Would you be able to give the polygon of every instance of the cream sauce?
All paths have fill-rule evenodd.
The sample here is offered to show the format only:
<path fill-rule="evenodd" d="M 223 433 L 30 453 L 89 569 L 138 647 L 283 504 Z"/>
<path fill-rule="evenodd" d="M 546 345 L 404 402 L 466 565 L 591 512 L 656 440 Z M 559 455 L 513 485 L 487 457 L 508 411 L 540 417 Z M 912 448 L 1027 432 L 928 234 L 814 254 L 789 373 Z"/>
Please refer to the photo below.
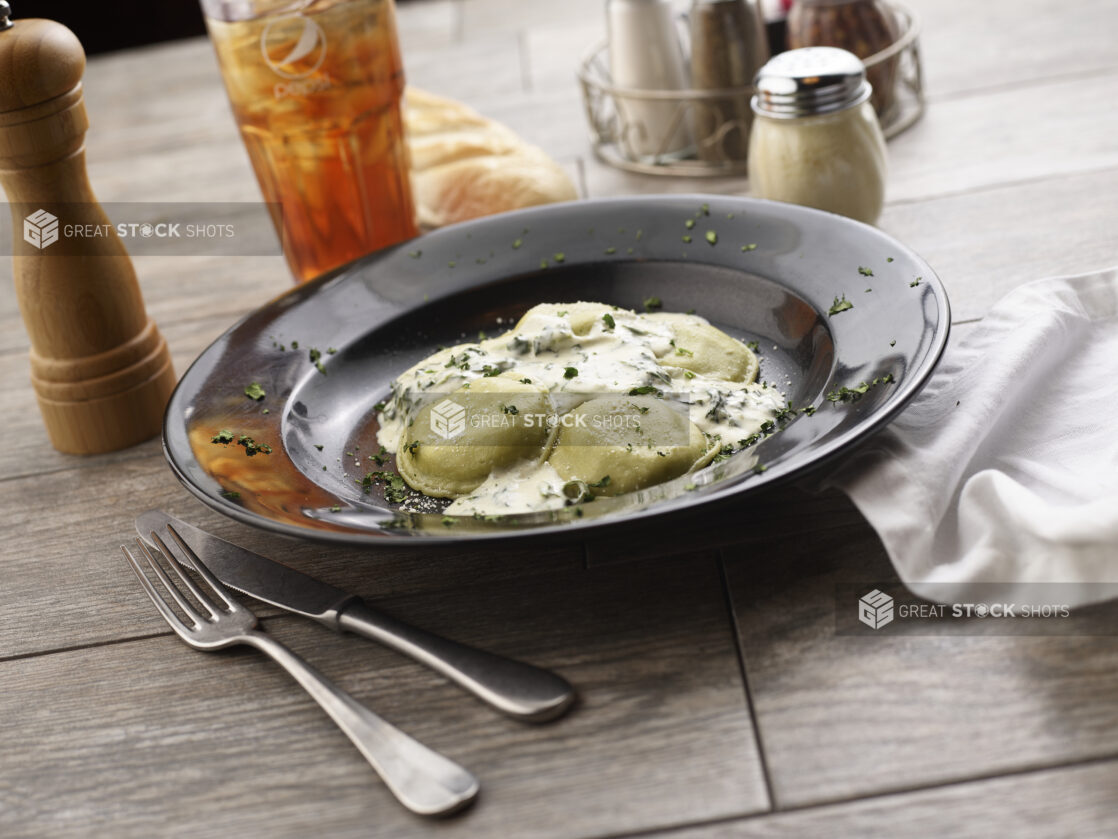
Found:
<path fill-rule="evenodd" d="M 604 304 L 542 304 L 531 309 L 513 331 L 498 336 L 441 350 L 403 373 L 392 385 L 392 395 L 379 416 L 378 444 L 395 454 L 403 444 L 410 418 L 432 394 L 447 394 L 488 375 L 509 371 L 555 394 L 571 394 L 563 403 L 577 405 L 579 395 L 629 394 L 635 388 L 654 388 L 664 399 L 686 407 L 691 421 L 707 436 L 711 451 L 696 465 L 704 465 L 714 453 L 728 446 L 739 450 L 787 405 L 780 390 L 763 382 L 732 382 L 671 365 L 671 359 L 679 350 L 670 320 L 653 318 Z M 563 507 L 562 479 L 549 464 L 532 462 L 494 473 L 481 487 L 452 503 L 447 513 L 489 515 Z M 595 311 L 587 329 L 586 311 L 590 305 Z M 686 315 L 696 323 L 707 324 L 706 319 Z"/>

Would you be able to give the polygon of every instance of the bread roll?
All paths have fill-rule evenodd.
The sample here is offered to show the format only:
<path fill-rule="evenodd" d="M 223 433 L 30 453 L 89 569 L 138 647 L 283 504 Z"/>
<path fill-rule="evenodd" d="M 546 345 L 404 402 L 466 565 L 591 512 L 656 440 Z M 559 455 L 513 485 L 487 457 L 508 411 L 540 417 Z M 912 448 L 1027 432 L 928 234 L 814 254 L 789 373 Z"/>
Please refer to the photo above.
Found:
<path fill-rule="evenodd" d="M 420 226 L 437 227 L 487 215 L 548 203 L 577 199 L 577 193 L 569 177 L 544 151 L 525 142 L 509 129 L 478 114 L 462 104 L 408 87 L 404 111 L 410 156 L 413 192 Z"/>

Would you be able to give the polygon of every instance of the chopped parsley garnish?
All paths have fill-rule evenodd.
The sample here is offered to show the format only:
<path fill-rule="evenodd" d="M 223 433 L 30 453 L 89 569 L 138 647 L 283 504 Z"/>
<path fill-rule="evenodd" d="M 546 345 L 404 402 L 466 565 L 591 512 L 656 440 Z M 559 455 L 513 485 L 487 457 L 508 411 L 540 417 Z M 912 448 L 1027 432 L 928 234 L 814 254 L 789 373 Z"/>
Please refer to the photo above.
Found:
<path fill-rule="evenodd" d="M 602 317 L 603 322 L 608 330 L 614 330 L 616 325 L 615 320 L 611 314 L 605 313 Z"/>
<path fill-rule="evenodd" d="M 703 203 L 700 208 L 702 215 L 709 216 L 710 212 L 709 204 Z"/>
<path fill-rule="evenodd" d="M 910 287 L 915 287 L 919 285 L 921 283 L 922 277 L 917 277 L 916 279 L 909 283 Z"/>
<path fill-rule="evenodd" d="M 890 263 L 894 261 L 894 258 L 892 257 L 887 257 L 886 260 L 886 262 Z"/>
<path fill-rule="evenodd" d="M 658 297 L 648 297 L 643 302 L 643 306 L 646 312 L 650 313 L 654 311 L 662 309 L 663 305 L 661 299 Z"/>
<path fill-rule="evenodd" d="M 221 490 L 220 494 L 223 497 L 230 500 L 236 500 L 240 499 L 241 495 L 238 491 L 225 490 Z"/>
<path fill-rule="evenodd" d="M 377 402 L 373 407 L 374 411 L 379 413 L 384 411 L 386 407 L 386 402 Z"/>
<path fill-rule="evenodd" d="M 607 255 L 611 255 L 616 253 L 616 248 L 612 246 L 607 248 L 606 248 L 604 252 Z"/>
<path fill-rule="evenodd" d="M 757 244 L 753 243 L 741 246 L 741 252 L 747 252 L 755 250 L 757 248 Z"/>
<path fill-rule="evenodd" d="M 693 229 L 695 225 L 695 219 L 687 219 L 685 222 L 685 227 L 688 229 Z"/>
<path fill-rule="evenodd" d="M 291 344 L 292 349 L 298 349 L 299 347 L 299 342 L 297 341 L 292 341 Z"/>
<path fill-rule="evenodd" d="M 342 509 L 340 505 L 334 505 L 329 508 L 330 512 L 336 513 L 341 511 Z"/>
<path fill-rule="evenodd" d="M 681 356 L 693 357 L 694 353 L 691 351 L 677 346 L 676 351 L 676 355 Z"/>
<path fill-rule="evenodd" d="M 759 463 L 754 465 L 752 470 L 755 474 L 759 474 L 767 470 L 767 466 Z"/>
<path fill-rule="evenodd" d="M 506 406 L 502 405 L 501 408 L 503 413 L 511 415 L 517 415 L 519 412 L 517 406 L 511 405 Z"/>
<path fill-rule="evenodd" d="M 689 370 L 684 370 L 683 376 L 687 379 L 691 379 L 695 378 L 695 373 Z"/>
<path fill-rule="evenodd" d="M 252 457 L 258 453 L 271 454 L 272 450 L 271 446 L 267 444 L 258 444 L 249 435 L 242 435 L 236 440 L 237 444 L 245 448 L 246 456 Z"/>
<path fill-rule="evenodd" d="M 519 249 L 523 243 L 522 239 L 518 238 L 518 239 L 514 240 L 512 244 L 512 249 Z"/>
<path fill-rule="evenodd" d="M 406 445 L 405 448 L 408 452 L 414 454 L 420 445 L 420 441 L 416 440 Z"/>
<path fill-rule="evenodd" d="M 411 258 L 416 259 L 420 258 L 422 254 L 422 250 L 415 250 L 408 253 Z"/>
<path fill-rule="evenodd" d="M 890 341 L 889 345 L 890 347 L 894 347 L 896 344 L 896 340 L 894 339 Z"/>
<path fill-rule="evenodd" d="M 592 488 L 603 488 L 609 486 L 611 480 L 609 475 L 604 475 L 598 482 L 590 483 L 587 485 Z"/>
<path fill-rule="evenodd" d="M 579 375 L 577 368 L 567 366 L 564 371 L 564 378 L 571 379 Z"/>
<path fill-rule="evenodd" d="M 651 385 L 642 386 L 633 388 L 629 391 L 629 395 L 637 395 L 654 394 L 659 397 L 663 396 L 662 391 Z"/>
<path fill-rule="evenodd" d="M 228 444 L 234 442 L 234 436 L 231 431 L 222 429 L 217 434 L 212 437 L 211 442 L 215 444 Z"/>
<path fill-rule="evenodd" d="M 774 420 L 783 427 L 793 419 L 798 412 L 789 405 L 786 405 L 774 415 Z M 764 430 L 764 424 L 761 429 Z"/>
<path fill-rule="evenodd" d="M 708 243 L 712 245 L 716 244 L 718 239 L 716 231 L 707 231 L 705 234 L 705 238 Z"/>
<path fill-rule="evenodd" d="M 681 237 L 681 239 L 684 243 L 691 243 L 693 238 L 689 235 L 685 235 Z"/>
<path fill-rule="evenodd" d="M 817 409 L 813 406 L 809 406 L 802 407 L 801 412 L 806 416 L 810 416 L 814 414 Z"/>
<path fill-rule="evenodd" d="M 563 263 L 565 260 L 565 255 L 562 251 L 557 253 L 555 253 L 553 257 L 556 263 Z"/>
<path fill-rule="evenodd" d="M 366 474 L 360 483 L 364 491 L 367 495 L 375 483 L 383 484 L 385 501 L 389 503 L 402 503 L 407 497 L 408 493 L 406 484 L 403 478 L 397 472 L 375 471 Z"/>
<path fill-rule="evenodd" d="M 260 401 L 264 399 L 266 395 L 264 388 L 257 382 L 253 382 L 244 388 L 244 394 L 249 398 L 258 401 Z"/>
<path fill-rule="evenodd" d="M 844 311 L 849 310 L 853 308 L 853 304 L 846 299 L 845 294 L 841 297 L 835 297 L 832 305 L 828 311 L 828 314 L 832 316 Z"/>
<path fill-rule="evenodd" d="M 502 372 L 499 368 L 492 365 L 486 365 L 482 366 L 482 372 L 484 377 L 494 377 L 498 375 Z"/>
<path fill-rule="evenodd" d="M 751 341 L 745 343 L 746 347 L 752 351 L 757 352 L 759 349 L 759 342 L 755 340 Z"/>
<path fill-rule="evenodd" d="M 456 525 L 456 520 L 452 517 L 448 516 L 442 516 L 441 522 L 444 526 L 449 527 Z"/>
<path fill-rule="evenodd" d="M 872 388 L 881 384 L 887 384 L 896 381 L 891 373 L 884 376 L 875 378 L 869 382 L 864 381 L 852 388 L 843 386 L 826 394 L 826 398 L 834 404 L 842 402 L 856 402 Z"/>
<path fill-rule="evenodd" d="M 324 448 L 325 447 L 321 444 L 314 444 L 314 446 L 317 450 L 321 452 Z"/>
<path fill-rule="evenodd" d="M 869 277 L 874 276 L 873 271 L 869 268 L 863 266 L 859 266 L 858 270 L 861 275 Z"/>
<path fill-rule="evenodd" d="M 529 378 L 522 378 L 519 382 L 526 384 L 531 384 L 532 380 Z"/>

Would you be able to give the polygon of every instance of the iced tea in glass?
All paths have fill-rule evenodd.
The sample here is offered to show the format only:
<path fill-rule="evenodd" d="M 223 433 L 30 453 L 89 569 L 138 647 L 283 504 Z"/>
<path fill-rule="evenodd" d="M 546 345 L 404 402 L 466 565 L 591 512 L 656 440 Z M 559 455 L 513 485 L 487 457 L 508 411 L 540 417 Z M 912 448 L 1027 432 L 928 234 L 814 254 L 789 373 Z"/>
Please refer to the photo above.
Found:
<path fill-rule="evenodd" d="M 304 281 L 358 257 L 417 234 L 401 110 L 404 79 L 392 0 L 202 0 L 207 26 L 217 54 L 230 101 L 265 200 L 277 207 L 272 217 L 296 281 Z"/>

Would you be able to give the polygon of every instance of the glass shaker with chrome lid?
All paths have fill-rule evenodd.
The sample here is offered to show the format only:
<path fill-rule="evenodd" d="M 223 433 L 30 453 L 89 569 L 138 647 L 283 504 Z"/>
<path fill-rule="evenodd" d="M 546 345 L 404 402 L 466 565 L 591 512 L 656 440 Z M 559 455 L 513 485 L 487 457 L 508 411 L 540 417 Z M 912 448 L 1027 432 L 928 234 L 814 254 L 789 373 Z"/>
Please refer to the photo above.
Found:
<path fill-rule="evenodd" d="M 877 220 L 883 206 L 886 164 L 885 142 L 870 100 L 872 89 L 866 80 L 864 64 L 852 53 L 833 47 L 811 47 L 783 52 L 762 66 L 754 81 L 756 93 L 750 103 L 755 115 L 748 154 L 751 191 L 757 197 L 799 204 L 837 213 L 871 224 Z"/>

